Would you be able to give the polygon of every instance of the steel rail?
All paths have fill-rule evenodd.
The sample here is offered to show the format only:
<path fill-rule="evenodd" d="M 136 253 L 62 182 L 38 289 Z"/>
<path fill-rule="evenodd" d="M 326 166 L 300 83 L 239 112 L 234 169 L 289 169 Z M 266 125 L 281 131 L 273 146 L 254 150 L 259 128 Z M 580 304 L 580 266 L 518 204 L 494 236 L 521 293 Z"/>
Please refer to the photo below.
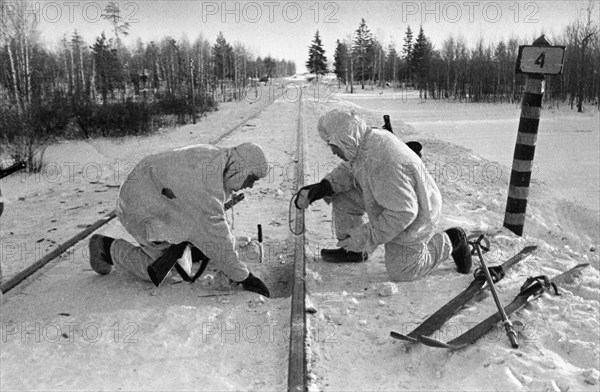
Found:
<path fill-rule="evenodd" d="M 293 281 L 291 305 L 288 380 L 288 392 L 304 392 L 308 389 L 306 383 L 307 379 L 306 339 L 305 282 L 305 237 L 303 232 L 305 215 L 303 210 L 296 209 L 295 227 L 296 239 L 295 243 Z M 303 186 L 304 178 L 304 141 L 302 111 L 302 93 L 299 93 L 299 109 L 297 131 L 297 145 L 296 186 L 298 191 Z"/>

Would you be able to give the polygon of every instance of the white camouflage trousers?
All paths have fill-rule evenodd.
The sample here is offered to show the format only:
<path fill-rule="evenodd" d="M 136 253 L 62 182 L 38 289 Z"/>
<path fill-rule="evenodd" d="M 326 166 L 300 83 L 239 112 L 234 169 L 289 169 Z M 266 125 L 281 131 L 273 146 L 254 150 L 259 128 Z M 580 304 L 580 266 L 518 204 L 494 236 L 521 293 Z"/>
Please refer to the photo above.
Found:
<path fill-rule="evenodd" d="M 425 275 L 435 268 L 443 261 L 450 257 L 452 250 L 451 241 L 447 234 L 442 232 L 434 234 L 428 241 L 411 244 L 402 244 L 391 242 L 384 245 L 385 253 L 385 263 L 386 269 L 392 281 L 412 281 L 417 280 Z M 366 212 L 361 192 L 356 188 L 348 191 L 335 194 L 331 197 L 333 208 L 332 214 L 337 238 L 342 239 L 349 235 L 350 230 L 361 225 L 363 216 Z"/>
<path fill-rule="evenodd" d="M 110 253 L 114 264 L 119 267 L 146 281 L 151 281 L 147 269 L 154 261 L 158 259 L 171 244 L 165 242 L 159 243 L 145 243 L 137 246 L 123 239 L 115 239 L 111 246 Z"/>

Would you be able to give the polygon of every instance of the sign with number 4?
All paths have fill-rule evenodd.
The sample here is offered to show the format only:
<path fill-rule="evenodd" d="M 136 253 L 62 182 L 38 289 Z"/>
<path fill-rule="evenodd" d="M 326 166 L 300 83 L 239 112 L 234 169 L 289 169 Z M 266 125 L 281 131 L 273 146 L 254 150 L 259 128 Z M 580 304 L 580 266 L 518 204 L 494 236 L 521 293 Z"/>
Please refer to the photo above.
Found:
<path fill-rule="evenodd" d="M 562 73 L 564 62 L 565 46 L 537 46 L 524 45 L 520 46 L 517 61 L 516 73 L 535 74 L 543 74 L 558 75 Z"/>

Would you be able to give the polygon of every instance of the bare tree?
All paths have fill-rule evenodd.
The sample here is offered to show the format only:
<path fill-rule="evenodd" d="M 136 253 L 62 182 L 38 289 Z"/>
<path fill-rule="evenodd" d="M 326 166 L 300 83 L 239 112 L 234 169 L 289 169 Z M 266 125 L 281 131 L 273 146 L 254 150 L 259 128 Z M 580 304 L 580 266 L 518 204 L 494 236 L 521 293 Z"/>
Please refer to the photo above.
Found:
<path fill-rule="evenodd" d="M 587 7 L 586 12 L 587 13 L 585 22 L 581 22 L 581 20 L 577 20 L 577 29 L 580 45 L 578 48 L 580 61 L 579 62 L 579 69 L 577 77 L 577 108 L 578 112 L 583 112 L 584 88 L 584 84 L 581 80 L 585 77 L 586 71 L 586 54 L 589 44 L 598 38 L 598 25 L 592 18 L 594 10 L 594 3 L 590 0 Z"/>
<path fill-rule="evenodd" d="M 446 81 L 445 82 L 446 90 L 445 94 L 448 99 L 451 95 L 451 91 L 449 91 L 451 87 L 451 82 L 453 74 L 451 69 L 455 66 L 456 46 L 454 37 L 451 34 L 450 37 L 445 40 L 442 45 L 442 49 L 440 55 L 445 64 Z"/>
<path fill-rule="evenodd" d="M 31 102 L 32 88 L 31 79 L 32 75 L 31 62 L 31 49 L 36 36 L 36 19 L 26 13 L 28 1 L 22 0 L 17 2 L 8 2 L 4 1 L 5 4 L 1 4 L 3 11 L 9 9 L 11 12 L 4 12 L 3 15 L 2 27 L 0 33 L 0 40 L 4 45 L 9 57 L 13 99 L 18 106 L 18 110 L 23 113 Z"/>

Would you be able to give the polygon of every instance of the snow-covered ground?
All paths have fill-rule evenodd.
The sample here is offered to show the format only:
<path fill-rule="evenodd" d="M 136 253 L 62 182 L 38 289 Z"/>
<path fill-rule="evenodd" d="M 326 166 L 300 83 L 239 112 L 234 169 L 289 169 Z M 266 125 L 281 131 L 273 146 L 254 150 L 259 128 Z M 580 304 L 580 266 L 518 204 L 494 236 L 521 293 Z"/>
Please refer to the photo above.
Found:
<path fill-rule="evenodd" d="M 502 164 L 504 170 L 510 171 L 520 114 L 520 103 L 510 104 L 473 103 L 468 105 L 436 100 L 420 100 L 417 92 L 387 89 L 380 95 L 373 91 L 368 94 L 339 94 L 340 98 L 360 105 L 381 115 L 389 114 L 393 120 L 401 120 L 413 126 L 425 137 L 430 136 L 471 149 L 477 154 L 487 159 Z M 551 102 L 543 104 L 538 134 L 532 180 L 546 183 L 561 196 L 569 200 L 574 201 L 594 210 L 600 210 L 600 117 L 597 107 L 587 105 L 584 113 L 578 113 L 567 105 Z"/>
<path fill-rule="evenodd" d="M 512 317 L 527 326 L 519 337 L 522 347 L 513 350 L 500 328 L 469 348 L 455 352 L 409 345 L 388 337 L 391 330 L 407 332 L 467 286 L 472 277 L 457 274 L 449 261 L 418 282 L 394 284 L 398 293 L 383 296 L 382 284 L 388 282 L 380 249 L 363 264 L 331 265 L 320 260 L 319 249 L 334 244 L 329 206 L 317 201 L 306 214 L 307 296 L 317 312 L 308 316 L 310 388 L 316 390 L 516 390 L 597 391 L 600 383 L 600 278 L 598 211 L 569 202 L 547 183 L 533 183 L 523 239 L 502 228 L 508 172 L 488 169 L 499 166 L 466 148 L 421 134 L 390 112 L 396 132 L 404 140 L 421 140 L 424 146 L 424 162 L 437 181 L 445 200 L 441 230 L 454 225 L 488 236 L 494 250 L 485 256 L 489 264 L 500 263 L 530 243 L 539 246 L 534 257 L 512 269 L 497 287 L 505 304 L 514 297 L 528 275 L 556 275 L 583 261 L 592 265 L 580 276 L 562 286 L 562 297 L 546 294 Z M 0 382 L 1 390 L 286 390 L 293 237 L 288 230 L 288 204 L 295 182 L 295 135 L 298 101 L 280 98 L 221 145 L 253 141 L 263 146 L 273 166 L 272 174 L 246 193 L 246 200 L 228 214 L 236 236 L 256 236 L 256 224 L 262 224 L 265 238 L 265 263 L 259 264 L 251 251 L 243 250 L 252 271 L 265 278 L 275 298 L 269 299 L 226 286 L 211 274 L 196 284 L 174 283 L 157 288 L 118 272 L 100 277 L 88 266 L 87 241 L 83 241 L 31 280 L 3 296 Z M 58 174 L 7 178 L 1 183 L 6 205 L 0 228 L 3 273 L 6 279 L 114 208 L 118 185 L 132 165 L 147 154 L 192 143 L 208 142 L 264 105 L 243 103 L 226 104 L 200 122 L 145 138 L 70 142 L 51 147 L 45 157 L 48 169 L 58 170 Z M 338 162 L 318 136 L 316 126 L 319 115 L 339 105 L 353 106 L 374 126 L 381 126 L 381 112 L 361 108 L 358 99 L 333 103 L 305 95 L 303 118 L 307 147 L 305 184 L 319 180 Z M 438 336 L 447 341 L 496 310 L 488 293 L 447 323 Z M 444 116 L 444 110 L 473 118 L 474 105 L 438 103 L 434 110 L 422 104 L 423 114 L 441 127 L 460 127 Z M 126 236 L 116 220 L 99 231 Z M 382 100 L 378 92 L 361 94 L 361 101 Z M 456 168 L 474 169 L 458 179 Z M 488 105 L 482 119 L 492 115 L 496 106 Z"/>

